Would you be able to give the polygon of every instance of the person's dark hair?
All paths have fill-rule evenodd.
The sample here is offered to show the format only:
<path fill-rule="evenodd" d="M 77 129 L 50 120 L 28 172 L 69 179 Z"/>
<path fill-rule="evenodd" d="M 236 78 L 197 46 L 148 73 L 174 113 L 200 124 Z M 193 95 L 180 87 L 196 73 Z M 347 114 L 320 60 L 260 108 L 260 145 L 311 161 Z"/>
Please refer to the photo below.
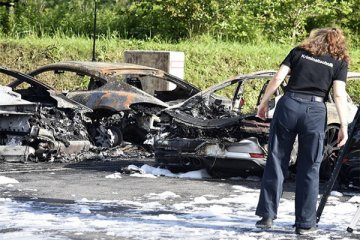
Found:
<path fill-rule="evenodd" d="M 312 30 L 309 37 L 302 42 L 299 46 L 300 48 L 304 49 L 314 55 L 320 55 L 329 54 L 335 58 L 344 61 L 348 63 L 350 62 L 350 57 L 348 53 L 346 45 L 345 38 L 342 32 L 339 28 L 321 28 Z"/>

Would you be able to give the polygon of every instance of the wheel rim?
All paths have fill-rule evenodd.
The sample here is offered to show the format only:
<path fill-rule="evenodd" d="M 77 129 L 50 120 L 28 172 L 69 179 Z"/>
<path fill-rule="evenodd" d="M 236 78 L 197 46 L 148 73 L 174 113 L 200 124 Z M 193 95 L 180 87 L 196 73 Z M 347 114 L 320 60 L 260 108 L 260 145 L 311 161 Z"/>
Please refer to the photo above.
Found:
<path fill-rule="evenodd" d="M 113 134 L 112 136 L 112 132 L 108 132 L 110 131 L 104 127 L 100 125 L 96 130 L 95 142 L 96 146 L 104 147 L 109 148 L 107 147 L 112 147 L 114 144 L 114 139 L 115 141 Z"/>
<path fill-rule="evenodd" d="M 117 146 L 122 144 L 123 142 L 123 136 L 120 128 L 115 126 L 103 127 L 105 126 L 100 125 L 100 126 L 96 128 L 96 133 L 95 138 L 94 136 L 96 146 L 104 147 L 108 148 Z"/>
<path fill-rule="evenodd" d="M 324 155 L 321 166 L 320 173 L 320 177 L 324 179 L 328 179 L 330 176 L 334 168 L 339 151 L 339 149 L 337 146 L 337 139 L 339 130 L 339 126 L 333 125 L 326 127 L 325 133 L 324 150 Z"/>
<path fill-rule="evenodd" d="M 122 132 L 120 128 L 115 126 L 110 126 L 109 128 L 108 126 L 108 131 L 109 129 L 114 137 L 114 141 L 113 146 L 117 146 L 122 144 L 123 142 L 123 137 Z"/>

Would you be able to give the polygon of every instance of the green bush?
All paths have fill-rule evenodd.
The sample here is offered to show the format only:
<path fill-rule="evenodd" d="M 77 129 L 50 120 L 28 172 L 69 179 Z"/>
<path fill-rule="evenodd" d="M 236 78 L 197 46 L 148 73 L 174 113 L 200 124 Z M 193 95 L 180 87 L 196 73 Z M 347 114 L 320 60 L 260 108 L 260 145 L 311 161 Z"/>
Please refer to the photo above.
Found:
<path fill-rule="evenodd" d="M 260 0 L 256 1 L 242 0 L 92 0 L 64 0 L 60 1 L 50 0 L 16 0 L 14 7 L 1 6 L 0 0 L 0 34 L 13 37 L 22 37 L 30 35 L 43 36 L 53 36 L 59 34 L 63 34 L 69 37 L 76 36 L 91 36 L 93 29 L 93 21 L 95 2 L 97 7 L 97 30 L 98 36 L 105 37 L 113 36 L 124 39 L 157 39 L 176 42 L 202 35 L 209 35 L 216 39 L 252 43 L 258 43 L 267 40 L 280 43 L 295 43 L 304 37 L 313 28 L 336 25 L 343 28 L 354 46 L 358 46 L 360 37 L 358 20 L 360 16 L 360 0 Z"/>

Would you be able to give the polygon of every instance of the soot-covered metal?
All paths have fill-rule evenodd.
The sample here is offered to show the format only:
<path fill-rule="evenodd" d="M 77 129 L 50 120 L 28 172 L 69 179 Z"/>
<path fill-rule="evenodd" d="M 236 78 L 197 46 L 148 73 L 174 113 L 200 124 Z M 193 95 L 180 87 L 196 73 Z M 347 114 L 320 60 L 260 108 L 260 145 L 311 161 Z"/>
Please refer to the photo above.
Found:
<path fill-rule="evenodd" d="M 206 167 L 214 176 L 234 176 L 261 175 L 266 162 L 267 148 L 271 118 L 276 106 L 276 103 L 282 95 L 286 88 L 285 81 L 270 103 L 269 119 L 264 120 L 256 117 L 256 112 L 244 112 L 244 102 L 248 101 L 245 94 L 246 84 L 250 83 L 254 86 L 264 84 L 258 95 L 256 104 L 258 104 L 269 81 L 275 73 L 274 71 L 261 71 L 237 76 L 201 92 L 178 105 L 167 108 L 161 112 L 160 130 L 154 138 L 155 159 L 159 165 L 175 171 L 194 170 Z M 339 127 L 339 122 L 331 92 L 327 102 L 328 120 L 326 132 L 326 144 L 324 157 L 321 168 L 321 175 L 324 179 L 331 174 L 334 157 L 337 153 L 336 143 L 337 131 Z M 289 170 L 296 171 L 297 141 L 296 141 L 291 155 Z M 357 108 L 349 96 L 347 106 L 349 110 L 349 122 L 354 117 Z M 360 73 L 353 73 L 348 74 L 348 79 L 360 79 Z"/>

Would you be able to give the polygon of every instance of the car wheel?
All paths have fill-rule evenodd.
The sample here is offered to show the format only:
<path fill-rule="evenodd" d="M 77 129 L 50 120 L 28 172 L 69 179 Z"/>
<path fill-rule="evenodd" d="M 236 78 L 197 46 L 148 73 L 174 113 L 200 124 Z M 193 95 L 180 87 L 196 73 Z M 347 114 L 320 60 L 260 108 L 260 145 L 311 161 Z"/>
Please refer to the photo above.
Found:
<path fill-rule="evenodd" d="M 331 175 L 335 165 L 339 151 L 339 148 L 335 145 L 337 145 L 337 139 L 339 131 L 339 126 L 337 125 L 328 125 L 325 131 L 324 150 L 324 154 L 320 169 L 320 178 L 325 180 L 329 179 Z"/>
<path fill-rule="evenodd" d="M 114 139 L 113 146 L 117 146 L 122 144 L 123 142 L 123 136 L 122 132 L 120 128 L 115 126 L 111 126 L 106 128 L 111 131 L 111 132 L 114 137 Z"/>
<path fill-rule="evenodd" d="M 120 128 L 114 126 L 106 127 L 100 125 L 96 130 L 94 140 L 95 138 L 95 144 L 96 146 L 105 147 L 107 148 L 116 146 L 122 144 L 123 140 L 123 136 L 121 131 Z"/>

